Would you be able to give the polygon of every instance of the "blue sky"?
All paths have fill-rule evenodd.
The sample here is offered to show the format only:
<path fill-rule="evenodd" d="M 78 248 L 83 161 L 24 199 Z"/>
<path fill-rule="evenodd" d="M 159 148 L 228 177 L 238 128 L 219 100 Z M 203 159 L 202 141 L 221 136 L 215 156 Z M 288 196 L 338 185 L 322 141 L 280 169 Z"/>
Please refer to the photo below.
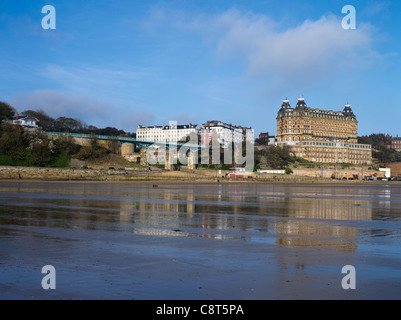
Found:
<path fill-rule="evenodd" d="M 350 103 L 359 120 L 359 135 L 382 132 L 401 135 L 401 40 L 400 1 L 353 1 L 343 0 L 313 1 L 213 0 L 173 1 L 99 0 L 93 1 L 1 0 L 0 8 L 0 100 L 8 102 L 20 112 L 28 109 L 43 110 L 53 117 L 70 116 L 99 127 L 112 126 L 133 132 L 138 125 L 168 124 L 171 119 L 182 123 L 202 124 L 208 120 L 218 120 L 254 128 L 256 135 L 263 131 L 276 134 L 276 115 L 283 99 L 288 98 L 293 106 L 302 94 L 310 107 L 342 111 L 346 103 Z M 44 30 L 41 25 L 42 7 L 49 4 L 56 8 L 56 30 Z M 353 5 L 356 10 L 356 30 L 344 30 L 340 24 L 344 16 L 341 11 L 344 5 Z"/>

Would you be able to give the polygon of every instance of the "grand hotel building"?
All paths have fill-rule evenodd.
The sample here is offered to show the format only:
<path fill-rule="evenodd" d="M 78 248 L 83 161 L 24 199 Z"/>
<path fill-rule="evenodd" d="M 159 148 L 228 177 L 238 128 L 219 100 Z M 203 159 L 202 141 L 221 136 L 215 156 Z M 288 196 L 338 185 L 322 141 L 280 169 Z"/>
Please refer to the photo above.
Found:
<path fill-rule="evenodd" d="M 365 164 L 370 165 L 372 162 L 372 154 L 371 145 L 357 144 L 357 131 L 358 121 L 352 110 L 350 105 L 346 105 L 343 111 L 337 111 L 314 109 L 307 107 L 304 98 L 299 98 L 295 108 L 292 108 L 288 100 L 284 100 L 277 116 L 277 141 L 278 145 L 285 145 L 289 146 L 293 155 L 313 162 L 332 163 L 340 163 Z"/>

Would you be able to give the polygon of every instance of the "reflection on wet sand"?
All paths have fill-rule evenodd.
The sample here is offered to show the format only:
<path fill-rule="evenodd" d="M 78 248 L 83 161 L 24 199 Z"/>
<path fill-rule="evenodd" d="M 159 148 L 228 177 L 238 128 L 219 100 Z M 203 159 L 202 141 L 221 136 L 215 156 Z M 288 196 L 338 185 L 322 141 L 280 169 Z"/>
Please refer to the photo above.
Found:
<path fill-rule="evenodd" d="M 351 225 L 344 225 L 343 221 L 359 221 L 372 220 L 375 214 L 381 215 L 384 210 L 392 210 L 393 203 L 387 200 L 392 197 L 391 188 L 371 189 L 355 187 L 351 190 L 335 187 L 322 188 L 314 186 L 300 186 L 265 184 L 220 185 L 208 184 L 165 184 L 155 188 L 146 184 L 102 184 L 96 183 L 64 184 L 28 183 L 3 185 L 0 187 L 2 216 L 3 224 L 36 225 L 66 228 L 91 229 L 105 229 L 134 232 L 136 234 L 155 236 L 191 236 L 221 239 L 229 238 L 250 241 L 264 237 L 266 242 L 289 246 L 319 246 L 337 249 L 353 250 L 357 249 L 358 228 Z M 397 191 L 393 196 L 400 197 Z"/>
<path fill-rule="evenodd" d="M 345 250 L 355 250 L 357 247 L 356 241 L 358 231 L 354 228 L 338 226 L 334 226 L 324 223 L 304 221 L 281 221 L 276 224 L 277 240 L 276 238 L 276 243 L 280 245 L 291 246 L 318 247 Z"/>
<path fill-rule="evenodd" d="M 385 284 L 390 293 L 395 291 L 392 279 L 399 276 L 399 248 L 401 236 L 401 185 L 339 185 L 236 183 L 160 183 L 156 189 L 147 183 L 85 183 L 4 182 L 0 184 L 0 292 L 12 293 L 16 299 L 28 293 L 28 298 L 47 295 L 43 291 L 31 293 L 39 286 L 36 282 L 40 271 L 38 264 L 56 264 L 60 275 L 60 286 L 56 293 L 62 298 L 82 298 L 85 293 L 90 298 L 156 298 L 180 298 L 225 299 L 294 297 L 304 298 L 307 289 L 310 297 L 321 298 L 322 280 L 325 288 L 332 284 L 340 287 L 341 266 L 361 261 L 371 263 L 359 274 L 363 277 L 359 283 L 375 288 L 369 297 L 376 296 L 375 290 L 381 274 L 394 277 Z M 326 296 L 343 295 L 343 291 L 325 291 Z M 28 274 L 28 278 L 13 289 L 13 285 Z"/>
<path fill-rule="evenodd" d="M 169 224 L 162 219 L 167 215 L 169 220 L 175 219 L 174 225 L 184 228 L 190 225 L 196 225 L 201 229 L 208 229 L 231 230 L 234 226 L 242 230 L 251 230 L 254 226 L 255 222 L 248 218 L 241 216 L 248 210 L 244 210 L 244 203 L 249 202 L 249 197 L 258 204 L 249 215 L 257 215 L 258 230 L 262 230 L 263 226 L 270 226 L 264 230 L 274 230 L 277 236 L 275 244 L 291 246 L 306 246 L 350 250 L 355 250 L 357 246 L 356 241 L 358 230 L 352 227 L 334 225 L 324 220 L 372 220 L 372 201 L 361 201 L 357 204 L 350 204 L 349 200 L 327 199 L 313 199 L 282 197 L 277 198 L 251 195 L 232 194 L 223 196 L 220 188 L 216 196 L 207 195 L 208 200 L 215 200 L 216 204 L 195 203 L 203 201 L 204 196 L 197 194 L 196 198 L 193 189 L 184 194 L 164 193 L 164 202 L 141 202 L 135 207 L 135 203 L 125 202 L 120 202 L 121 210 L 120 214 L 122 223 L 130 221 L 137 224 L 159 226 L 159 228 L 135 228 L 134 232 L 138 234 L 166 236 L 196 236 L 195 232 L 191 233 L 185 232 L 179 229 L 173 230 L 161 228 Z M 279 210 L 280 215 L 286 218 L 267 221 L 269 215 L 274 216 L 278 213 L 266 211 L 266 207 L 270 207 L 273 203 Z M 221 239 L 232 238 L 247 240 L 247 237 L 238 237 L 224 236 L 218 233 L 212 234 L 204 233 L 199 236 Z M 223 210 L 222 202 L 231 204 L 230 209 L 230 214 L 217 214 Z M 132 220 L 132 209 L 138 212 Z M 198 217 L 195 213 L 202 214 Z"/>
<path fill-rule="evenodd" d="M 275 230 L 277 234 L 277 238 L 276 243 L 281 245 L 294 246 L 319 247 L 343 250 L 356 250 L 358 231 L 356 228 L 345 226 L 333 225 L 332 220 L 372 220 L 372 201 L 361 201 L 363 204 L 351 205 L 348 200 L 318 199 L 290 199 L 287 202 L 287 212 L 289 212 L 289 217 L 294 219 L 287 219 L 277 221 Z M 323 222 L 326 220 L 331 222 Z"/>

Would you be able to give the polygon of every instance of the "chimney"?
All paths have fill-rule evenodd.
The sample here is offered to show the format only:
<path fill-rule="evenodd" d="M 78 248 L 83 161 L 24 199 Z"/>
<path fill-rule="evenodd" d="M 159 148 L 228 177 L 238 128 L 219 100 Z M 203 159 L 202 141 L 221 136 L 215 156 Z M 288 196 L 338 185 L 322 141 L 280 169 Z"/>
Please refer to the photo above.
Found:
<path fill-rule="evenodd" d="M 16 116 L 17 121 L 19 117 L 19 113 L 17 111 Z"/>

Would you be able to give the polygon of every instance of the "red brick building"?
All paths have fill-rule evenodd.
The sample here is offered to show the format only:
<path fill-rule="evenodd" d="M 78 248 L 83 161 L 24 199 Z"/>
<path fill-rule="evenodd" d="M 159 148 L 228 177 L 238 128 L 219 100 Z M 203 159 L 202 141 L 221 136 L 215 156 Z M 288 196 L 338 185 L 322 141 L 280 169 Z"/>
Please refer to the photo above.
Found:
<path fill-rule="evenodd" d="M 395 149 L 397 151 L 401 151 L 401 138 L 398 137 L 398 134 L 397 137 L 390 137 L 391 139 L 391 143 L 389 147 L 392 149 Z"/>

